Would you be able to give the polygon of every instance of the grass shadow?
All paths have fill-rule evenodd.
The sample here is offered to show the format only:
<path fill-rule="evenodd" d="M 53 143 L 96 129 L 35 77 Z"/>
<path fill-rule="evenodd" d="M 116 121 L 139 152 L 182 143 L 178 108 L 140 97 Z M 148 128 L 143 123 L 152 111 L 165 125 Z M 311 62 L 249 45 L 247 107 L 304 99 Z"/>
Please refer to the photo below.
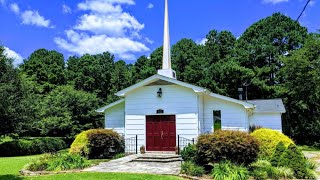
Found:
<path fill-rule="evenodd" d="M 0 175 L 0 180 L 19 180 L 24 179 L 22 177 L 15 175 Z"/>

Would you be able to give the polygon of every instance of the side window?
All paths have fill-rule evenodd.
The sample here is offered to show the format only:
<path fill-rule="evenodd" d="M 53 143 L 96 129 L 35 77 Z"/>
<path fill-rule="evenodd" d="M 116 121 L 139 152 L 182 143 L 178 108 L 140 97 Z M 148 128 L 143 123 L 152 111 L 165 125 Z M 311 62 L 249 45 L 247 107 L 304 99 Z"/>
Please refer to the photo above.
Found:
<path fill-rule="evenodd" d="M 214 110 L 213 113 L 214 130 L 214 131 L 219 130 L 221 130 L 222 125 L 221 124 L 221 111 L 219 110 Z"/>

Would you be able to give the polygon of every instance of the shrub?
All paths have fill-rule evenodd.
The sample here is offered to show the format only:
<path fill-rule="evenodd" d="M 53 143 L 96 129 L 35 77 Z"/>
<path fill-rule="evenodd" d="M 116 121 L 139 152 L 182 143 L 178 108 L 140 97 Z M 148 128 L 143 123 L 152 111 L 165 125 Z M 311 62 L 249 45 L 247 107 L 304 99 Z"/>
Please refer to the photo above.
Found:
<path fill-rule="evenodd" d="M 264 180 L 268 179 L 268 176 L 267 172 L 262 170 L 256 170 L 258 169 L 254 170 L 255 171 L 251 172 L 251 176 L 254 177 L 255 180 Z"/>
<path fill-rule="evenodd" d="M 50 171 L 61 171 L 75 169 L 82 169 L 89 166 L 90 164 L 88 160 L 79 155 L 72 154 L 66 153 L 60 154 L 62 153 L 57 153 L 59 154 L 47 154 L 34 161 L 28 165 L 27 164 L 27 169 L 31 171 L 45 171 L 43 170 Z"/>
<path fill-rule="evenodd" d="M 5 142 L 1 144 L 0 145 L 0 156 L 6 157 L 15 156 L 32 155 L 39 154 L 56 152 L 62 149 L 63 149 L 67 148 L 66 144 L 62 138 L 46 137 L 42 137 L 44 138 L 21 139 Z"/>
<path fill-rule="evenodd" d="M 77 136 L 75 140 L 72 144 L 70 149 L 70 153 L 74 154 L 78 154 L 87 157 L 91 159 L 101 159 L 110 158 L 116 155 L 116 154 L 123 153 L 124 151 L 124 140 L 119 134 L 112 130 L 102 129 L 91 129 L 93 130 L 88 130 L 83 132 L 78 135 Z"/>
<path fill-rule="evenodd" d="M 271 158 L 271 162 L 272 166 L 278 166 L 280 159 L 282 155 L 286 149 L 286 148 L 282 141 L 278 143 L 276 147 L 275 151 L 272 156 Z"/>
<path fill-rule="evenodd" d="M 181 152 L 181 156 L 184 161 L 187 161 L 196 162 L 197 152 L 196 146 L 194 145 L 189 144 L 189 145 L 184 148 Z"/>
<path fill-rule="evenodd" d="M 273 167 L 269 161 L 265 160 L 259 160 L 256 162 L 251 164 L 250 167 L 251 172 L 252 170 L 253 176 L 255 175 L 259 176 L 259 174 L 261 175 L 260 179 L 263 179 L 264 175 L 266 173 L 267 174 L 267 178 L 275 179 L 279 179 L 280 177 L 279 173 L 277 168 Z M 265 173 L 261 173 L 264 172 L 266 172 Z"/>
<path fill-rule="evenodd" d="M 284 179 L 293 179 L 294 177 L 294 172 L 292 171 L 293 170 L 287 167 L 274 167 L 277 169 L 279 176 L 280 177 Z"/>
<path fill-rule="evenodd" d="M 307 162 L 306 159 L 300 150 L 293 144 L 291 144 L 282 155 L 280 159 L 279 166 L 281 166 L 288 167 L 292 169 L 296 178 L 303 179 L 305 178 L 307 174 L 307 170 L 306 166 Z"/>
<path fill-rule="evenodd" d="M 244 180 L 249 179 L 249 173 L 247 169 L 245 167 L 236 165 L 231 163 L 230 161 L 225 161 L 227 162 L 223 162 L 215 164 L 214 164 L 212 172 L 212 178 L 216 180 L 227 180 L 225 179 L 234 180 Z"/>
<path fill-rule="evenodd" d="M 202 176 L 204 173 L 205 172 L 203 167 L 197 165 L 192 162 L 188 161 L 184 162 L 181 166 L 181 173 L 186 174 L 192 176 Z"/>
<path fill-rule="evenodd" d="M 258 141 L 247 133 L 238 131 L 218 131 L 213 134 L 206 134 L 199 136 L 198 141 L 196 146 L 198 150 L 198 160 L 199 164 L 204 165 L 212 162 L 216 163 L 222 161 L 229 160 L 233 163 L 246 165 L 251 163 L 255 161 L 257 157 L 259 150 L 259 146 Z"/>
<path fill-rule="evenodd" d="M 260 145 L 260 151 L 259 155 L 262 159 L 263 158 L 269 159 L 275 151 L 277 144 L 282 141 L 287 148 L 290 144 L 294 144 L 294 143 L 290 138 L 278 131 L 269 129 L 262 128 L 257 130 L 250 134 L 253 136 L 259 141 Z"/>

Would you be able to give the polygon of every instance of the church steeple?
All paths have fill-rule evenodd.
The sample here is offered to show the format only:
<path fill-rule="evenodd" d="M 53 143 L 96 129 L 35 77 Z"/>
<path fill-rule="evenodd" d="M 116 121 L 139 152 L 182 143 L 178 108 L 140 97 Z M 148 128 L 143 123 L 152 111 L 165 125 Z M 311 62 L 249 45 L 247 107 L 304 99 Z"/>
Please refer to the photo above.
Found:
<path fill-rule="evenodd" d="M 169 21 L 168 4 L 168 0 L 165 0 L 165 6 L 164 25 L 164 34 L 163 51 L 162 69 L 158 70 L 158 74 L 162 75 L 167 77 L 176 79 L 176 75 L 175 71 L 172 70 L 171 63 L 171 49 L 170 42 L 169 25 Z"/>

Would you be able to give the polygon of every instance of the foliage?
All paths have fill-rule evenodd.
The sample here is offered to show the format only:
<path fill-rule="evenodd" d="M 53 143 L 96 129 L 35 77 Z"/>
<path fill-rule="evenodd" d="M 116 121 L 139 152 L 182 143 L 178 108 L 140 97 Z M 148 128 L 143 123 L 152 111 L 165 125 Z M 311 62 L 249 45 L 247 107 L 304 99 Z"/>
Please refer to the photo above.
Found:
<path fill-rule="evenodd" d="M 119 134 L 112 130 L 102 129 L 92 129 L 83 132 L 78 135 L 77 136 L 75 140 L 72 144 L 70 149 L 70 153 L 74 154 L 78 154 L 87 157 L 91 159 L 100 159 L 111 158 L 116 155 L 123 152 L 124 150 L 124 140 Z"/>
<path fill-rule="evenodd" d="M 286 149 L 286 147 L 282 141 L 278 143 L 275 149 L 275 151 L 272 156 L 271 158 L 271 162 L 272 166 L 278 166 L 280 159 L 282 155 Z"/>
<path fill-rule="evenodd" d="M 189 145 L 185 147 L 181 152 L 181 156 L 184 161 L 188 161 L 193 162 L 195 163 L 197 160 L 196 161 L 197 157 L 197 150 L 196 145 L 188 144 Z"/>
<path fill-rule="evenodd" d="M 66 83 L 65 70 L 64 72 L 65 63 L 64 58 L 62 54 L 55 51 L 49 51 L 45 49 L 39 49 L 32 53 L 28 59 L 24 61 L 24 63 L 22 66 L 22 71 L 26 73 L 26 74 L 34 79 L 37 83 L 43 87 L 44 93 L 46 93 L 50 91 L 57 85 L 63 85 Z"/>
<path fill-rule="evenodd" d="M 250 134 L 254 137 L 259 141 L 260 145 L 260 152 L 259 154 L 261 158 L 271 158 L 272 155 L 276 148 L 279 142 L 285 143 L 284 144 L 287 148 L 289 145 L 294 143 L 290 138 L 278 131 L 269 129 L 262 128 L 257 130 Z"/>
<path fill-rule="evenodd" d="M 31 171 L 62 171 L 74 169 L 82 169 L 89 166 L 90 164 L 88 160 L 79 155 L 64 153 L 59 153 L 57 154 L 46 154 L 27 165 L 27 169 Z"/>
<path fill-rule="evenodd" d="M 306 159 L 300 150 L 293 144 L 291 144 L 282 155 L 280 159 L 279 166 L 281 166 L 288 167 L 292 169 L 294 173 L 294 176 L 299 179 L 309 178 L 313 179 L 312 176 L 312 169 L 308 169 L 307 165 L 307 161 Z M 310 165 L 309 168 L 311 167 Z"/>
<path fill-rule="evenodd" d="M 320 34 L 310 34 L 305 43 L 301 49 L 290 52 L 290 55 L 282 57 L 282 60 L 285 65 L 282 71 L 284 92 L 283 96 L 285 100 L 287 113 L 285 117 L 285 124 L 288 130 L 287 132 L 294 137 L 297 143 L 312 146 L 320 146 L 320 103 L 320 80 Z"/>
<path fill-rule="evenodd" d="M 67 147 L 63 139 L 61 138 L 52 138 L 46 137 L 48 138 L 41 138 L 25 139 L 21 139 L 5 142 L 1 144 L 0 145 L 0 156 L 4 157 L 11 156 L 18 156 L 29 155 L 40 154 L 48 152 L 56 152 Z"/>
<path fill-rule="evenodd" d="M 293 178 L 294 173 L 293 172 L 290 168 L 284 167 L 274 167 L 269 161 L 265 160 L 258 160 L 258 161 L 251 164 L 249 170 L 250 168 L 251 174 L 252 176 L 256 178 L 254 179 L 265 179 L 269 178 L 272 179 L 289 178 Z"/>
<path fill-rule="evenodd" d="M 39 128 L 42 134 L 53 136 L 63 136 L 72 137 L 74 136 L 83 130 L 86 130 L 92 128 L 98 128 L 102 126 L 102 120 L 97 114 L 94 110 L 98 107 L 98 101 L 99 101 L 95 95 L 83 91 L 79 91 L 70 86 L 59 86 L 49 93 L 39 105 L 41 121 L 38 124 Z"/>
<path fill-rule="evenodd" d="M 186 162 L 182 163 L 181 168 L 181 173 L 186 174 L 192 176 L 202 176 L 204 173 L 205 172 L 203 167 L 197 165 L 192 162 L 188 161 L 184 161 Z"/>
<path fill-rule="evenodd" d="M 250 125 L 249 128 L 249 132 L 251 133 L 255 131 L 256 130 L 263 128 L 262 126 L 256 125 Z"/>
<path fill-rule="evenodd" d="M 244 180 L 249 179 L 249 173 L 247 169 L 241 165 L 239 166 L 235 165 L 228 161 L 224 162 L 222 162 L 215 164 L 214 164 L 212 172 L 212 178 L 216 180 Z"/>
<path fill-rule="evenodd" d="M 247 133 L 238 131 L 218 131 L 212 134 L 204 134 L 199 136 L 197 144 L 198 154 L 199 163 L 203 165 L 213 162 L 218 162 L 226 160 L 230 160 L 233 163 L 239 164 L 243 164 L 247 165 L 255 161 L 257 157 L 259 150 L 259 145 L 257 140 L 253 137 Z"/>

